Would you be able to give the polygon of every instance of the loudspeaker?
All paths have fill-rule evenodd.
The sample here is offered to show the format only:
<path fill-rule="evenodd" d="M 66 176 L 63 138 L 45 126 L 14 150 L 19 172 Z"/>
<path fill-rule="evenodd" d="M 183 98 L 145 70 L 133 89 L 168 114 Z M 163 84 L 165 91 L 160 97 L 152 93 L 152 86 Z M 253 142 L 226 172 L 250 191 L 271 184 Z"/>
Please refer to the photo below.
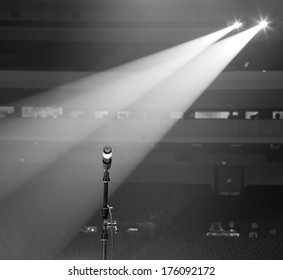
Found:
<path fill-rule="evenodd" d="M 243 185 L 243 177 L 244 170 L 242 166 L 224 165 L 220 165 L 222 166 L 215 166 L 214 179 L 215 188 L 218 192 L 218 194 L 223 195 L 239 195 L 241 192 Z"/>

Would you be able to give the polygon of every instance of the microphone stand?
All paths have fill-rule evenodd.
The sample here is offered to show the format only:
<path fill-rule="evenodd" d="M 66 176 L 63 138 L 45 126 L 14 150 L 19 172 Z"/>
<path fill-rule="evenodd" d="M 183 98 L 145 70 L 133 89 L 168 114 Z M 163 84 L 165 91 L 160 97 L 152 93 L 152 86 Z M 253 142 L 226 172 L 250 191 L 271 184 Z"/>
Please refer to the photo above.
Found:
<path fill-rule="evenodd" d="M 117 222 L 113 220 L 113 214 L 112 216 L 113 207 L 108 206 L 108 183 L 110 180 L 109 174 L 109 170 L 104 170 L 104 175 L 103 179 L 104 185 L 103 202 L 102 211 L 102 231 L 101 235 L 102 249 L 102 260 L 106 260 L 107 258 L 107 252 L 108 232 L 108 228 L 111 228 L 112 245 L 111 252 L 111 259 L 115 258 L 114 257 L 114 234 L 118 233 L 118 227 Z M 110 222 L 108 222 L 108 218 L 110 215 Z"/>
<path fill-rule="evenodd" d="M 111 228 L 112 246 L 111 255 L 111 259 L 113 259 L 114 253 L 114 233 L 118 232 L 117 222 L 113 221 L 113 217 L 112 213 L 113 207 L 108 206 L 108 184 L 110 181 L 109 170 L 111 166 L 112 158 L 111 160 L 112 155 L 112 151 L 111 147 L 107 146 L 103 149 L 103 158 L 102 162 L 104 170 L 103 182 L 104 182 L 103 204 L 102 207 L 102 230 L 101 234 L 102 250 L 102 259 L 105 260 L 107 259 L 107 250 L 108 232 L 108 228 Z M 110 222 L 108 222 L 108 218 L 110 215 Z"/>
<path fill-rule="evenodd" d="M 104 170 L 104 175 L 103 179 L 104 185 L 103 204 L 102 209 L 102 231 L 101 235 L 102 249 L 102 260 L 106 260 L 107 256 L 107 251 L 108 231 L 108 218 L 109 214 L 108 201 L 108 182 L 110 181 L 109 172 L 108 170 Z"/>

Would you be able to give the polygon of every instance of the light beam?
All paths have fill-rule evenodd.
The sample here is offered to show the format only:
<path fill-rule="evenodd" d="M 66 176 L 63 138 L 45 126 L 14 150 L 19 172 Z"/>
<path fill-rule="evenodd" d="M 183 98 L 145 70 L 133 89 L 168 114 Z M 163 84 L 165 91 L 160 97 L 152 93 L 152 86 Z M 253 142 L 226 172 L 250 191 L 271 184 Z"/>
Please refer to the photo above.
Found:
<path fill-rule="evenodd" d="M 59 128 L 54 128 L 52 121 L 24 120 L 18 124 L 17 120 L 9 120 L 1 129 L 2 135 L 23 136 L 21 140 L 31 140 L 29 135 L 35 132 L 38 137 L 58 141 L 68 138 L 70 142 L 58 149 L 46 154 L 45 162 L 51 165 L 41 164 L 28 165 L 23 175 L 17 182 L 22 187 L 1 202 L 0 224 L 6 229 L 0 232 L 0 238 L 5 238 L 5 243 L 8 248 L 14 248 L 14 239 L 18 242 L 14 252 L 14 257 L 20 259 L 25 258 L 26 254 L 35 258 L 52 258 L 66 243 L 75 233 L 78 227 L 82 225 L 99 206 L 101 201 L 101 160 L 100 150 L 93 154 L 94 160 L 93 170 L 85 169 L 75 169 L 62 161 L 55 161 L 74 146 L 74 141 L 78 142 L 86 140 L 89 135 L 94 134 L 98 139 L 109 134 L 106 121 L 80 122 L 80 126 L 75 130 L 71 123 L 67 121 Z M 23 104 L 49 102 L 54 105 L 76 107 L 76 106 L 111 108 L 117 111 L 122 109 L 139 100 L 143 95 L 156 88 L 166 79 L 212 44 L 230 32 L 235 27 L 229 27 L 222 30 L 176 47 L 117 68 L 113 72 L 109 71 L 62 86 L 29 99 L 19 102 Z M 130 154 L 130 162 L 135 162 L 129 166 L 117 164 L 111 171 L 114 179 L 110 188 L 113 193 L 145 155 L 142 151 L 150 152 L 151 144 L 145 144 L 145 147 Z M 155 135 L 157 141 L 174 123 L 170 121 L 170 126 L 167 122 L 153 131 L 144 125 L 131 131 L 126 126 L 126 137 L 140 130 Z M 78 95 L 70 99 L 66 91 L 71 88 L 79 91 Z M 36 248 L 37 252 L 30 252 L 31 243 Z M 116 129 L 122 134 L 117 124 Z M 115 137 L 113 130 L 109 132 Z M 115 154 L 119 157 L 118 150 Z M 85 92 L 79 92 L 83 88 Z M 94 166 L 100 166 L 96 170 Z M 110 123 L 116 122 L 112 119 Z"/>

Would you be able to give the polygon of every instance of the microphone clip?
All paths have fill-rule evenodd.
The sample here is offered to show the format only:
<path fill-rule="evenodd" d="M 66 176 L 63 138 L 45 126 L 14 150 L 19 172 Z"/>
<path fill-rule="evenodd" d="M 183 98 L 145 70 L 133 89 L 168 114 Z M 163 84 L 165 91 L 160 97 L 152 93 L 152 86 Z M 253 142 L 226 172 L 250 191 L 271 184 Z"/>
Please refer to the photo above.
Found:
<path fill-rule="evenodd" d="M 110 182 L 110 179 L 109 170 L 104 170 L 103 182 L 106 183 Z"/>

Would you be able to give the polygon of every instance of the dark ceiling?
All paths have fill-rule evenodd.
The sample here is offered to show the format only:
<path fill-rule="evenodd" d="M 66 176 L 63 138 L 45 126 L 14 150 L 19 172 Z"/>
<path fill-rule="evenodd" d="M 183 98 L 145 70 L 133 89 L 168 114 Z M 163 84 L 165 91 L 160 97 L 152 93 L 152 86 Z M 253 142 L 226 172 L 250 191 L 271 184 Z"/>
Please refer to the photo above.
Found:
<path fill-rule="evenodd" d="M 244 23 L 244 27 L 255 25 L 260 18 L 267 17 L 270 22 L 270 28 L 258 35 L 232 62 L 226 70 L 250 70 L 255 71 L 270 70 L 283 70 L 283 56 L 282 52 L 283 42 L 283 4 L 276 0 L 251 0 L 247 1 L 239 0 L 134 0 L 76 0 L 34 0 L 0 1 L 0 69 L 86 71 L 101 71 L 189 40 L 224 27 L 235 19 L 241 19 Z"/>

